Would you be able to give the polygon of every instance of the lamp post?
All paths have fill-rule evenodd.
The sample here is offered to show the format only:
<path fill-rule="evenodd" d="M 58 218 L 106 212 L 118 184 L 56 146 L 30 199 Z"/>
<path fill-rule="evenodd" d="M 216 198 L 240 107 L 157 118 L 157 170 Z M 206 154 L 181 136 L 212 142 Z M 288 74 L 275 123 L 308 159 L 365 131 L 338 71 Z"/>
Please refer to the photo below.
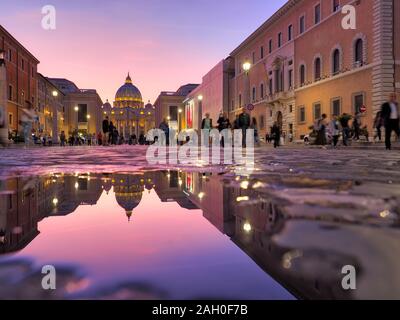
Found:
<path fill-rule="evenodd" d="M 90 122 L 91 116 L 89 113 L 87 116 L 87 133 L 89 136 L 90 132 L 89 130 L 90 126 Z"/>
<path fill-rule="evenodd" d="M 203 95 L 199 94 L 197 98 L 198 100 L 198 127 L 199 133 L 202 128 L 202 124 L 203 110 Z"/>
<path fill-rule="evenodd" d="M 246 76 L 245 77 L 245 84 L 244 84 L 246 92 L 245 97 L 246 97 L 245 106 L 247 106 L 250 102 L 250 85 L 249 72 L 252 66 L 250 62 L 249 61 L 245 61 L 247 62 L 244 62 L 242 67 L 245 72 Z"/>
<path fill-rule="evenodd" d="M 8 135 L 8 120 L 6 114 L 7 99 L 8 101 L 7 92 L 7 73 L 5 61 L 5 51 L 0 49 L 0 144 L 7 145 L 9 144 Z"/>
<path fill-rule="evenodd" d="M 180 109 L 178 111 L 178 134 L 182 129 L 182 118 L 181 116 L 183 111 L 184 110 Z"/>

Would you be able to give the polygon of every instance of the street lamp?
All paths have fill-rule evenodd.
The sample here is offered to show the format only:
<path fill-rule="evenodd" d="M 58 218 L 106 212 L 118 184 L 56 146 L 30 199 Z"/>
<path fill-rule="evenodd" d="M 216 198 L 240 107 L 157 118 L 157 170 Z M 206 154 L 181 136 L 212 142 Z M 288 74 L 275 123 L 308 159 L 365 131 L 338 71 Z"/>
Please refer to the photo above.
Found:
<path fill-rule="evenodd" d="M 247 61 L 245 63 L 244 61 L 242 68 L 243 66 L 243 70 L 247 73 L 250 71 L 251 67 L 251 63 Z"/>
<path fill-rule="evenodd" d="M 1 67 L 4 63 L 5 65 L 5 51 L 0 49 L 0 65 Z"/>
<path fill-rule="evenodd" d="M 74 109 L 76 113 L 77 112 L 79 111 L 79 107 L 77 106 L 76 105 Z"/>
<path fill-rule="evenodd" d="M 57 97 L 58 95 L 58 93 L 55 89 L 52 93 L 53 97 Z"/>

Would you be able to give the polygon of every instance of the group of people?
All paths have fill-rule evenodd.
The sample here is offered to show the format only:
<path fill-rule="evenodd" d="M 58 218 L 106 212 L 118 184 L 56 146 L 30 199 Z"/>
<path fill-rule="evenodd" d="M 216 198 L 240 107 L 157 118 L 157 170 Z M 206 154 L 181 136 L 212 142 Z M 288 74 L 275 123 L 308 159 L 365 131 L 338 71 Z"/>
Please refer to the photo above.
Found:
<path fill-rule="evenodd" d="M 121 131 L 121 134 L 114 125 L 112 121 L 111 122 L 107 116 L 102 123 L 102 132 L 98 132 L 97 139 L 98 145 L 106 146 L 115 145 L 121 145 L 125 144 L 134 145 L 140 144 L 141 145 L 146 145 L 146 139 L 144 133 L 141 133 L 138 138 L 136 134 L 129 135 L 126 139 Z"/>
<path fill-rule="evenodd" d="M 328 141 L 327 137 L 331 137 L 333 146 L 337 147 L 341 134 L 343 141 L 343 145 L 348 147 L 349 140 L 352 138 L 356 140 L 360 140 L 361 133 L 365 136 L 367 141 L 369 141 L 369 135 L 366 126 L 362 128 L 361 117 L 361 113 L 357 112 L 354 116 L 345 113 L 340 116 L 333 115 L 331 120 L 328 122 L 326 114 L 323 114 L 320 119 L 317 120 L 314 126 L 314 130 L 317 132 L 316 145 L 327 145 Z M 376 135 L 374 136 L 374 140 L 378 139 L 382 141 L 382 128 L 385 127 L 385 145 L 387 150 L 391 150 L 392 144 L 392 133 L 394 132 L 398 138 L 400 137 L 399 120 L 400 116 L 399 107 L 396 97 L 396 94 L 391 94 L 389 101 L 383 104 L 380 111 L 377 114 L 374 121 L 374 128 L 376 131 Z M 352 119 L 352 126 L 350 126 L 350 122 Z"/>

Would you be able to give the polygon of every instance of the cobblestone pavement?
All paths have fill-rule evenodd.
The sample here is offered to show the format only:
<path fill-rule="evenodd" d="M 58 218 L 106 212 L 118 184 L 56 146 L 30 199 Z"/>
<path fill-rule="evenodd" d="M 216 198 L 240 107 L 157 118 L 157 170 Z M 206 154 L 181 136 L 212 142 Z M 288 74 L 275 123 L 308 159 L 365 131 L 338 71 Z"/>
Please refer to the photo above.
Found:
<path fill-rule="evenodd" d="M 303 147 L 282 148 L 277 150 L 263 147 L 256 150 L 255 159 L 255 170 L 250 177 L 237 177 L 230 166 L 169 168 L 189 171 L 212 172 L 229 188 L 234 188 L 243 201 L 226 200 L 236 213 L 256 225 L 266 225 L 257 231 L 252 241 L 244 237 L 236 240 L 239 246 L 263 266 L 269 273 L 274 274 L 295 291 L 301 287 L 301 297 L 322 298 L 400 298 L 400 261 L 396 258 L 400 248 L 400 152 L 371 149 L 341 149 L 337 150 Z M 16 175 L 39 175 L 55 172 L 73 173 L 78 172 L 133 172 L 137 170 L 156 170 L 161 168 L 148 165 L 145 157 L 146 147 L 119 146 L 115 147 L 97 147 L 13 149 L 0 149 L 0 177 Z M 340 286 L 342 277 L 341 268 L 346 265 L 355 265 L 360 276 L 356 292 L 344 293 Z M 264 216 L 270 217 L 266 224 L 261 220 Z"/>

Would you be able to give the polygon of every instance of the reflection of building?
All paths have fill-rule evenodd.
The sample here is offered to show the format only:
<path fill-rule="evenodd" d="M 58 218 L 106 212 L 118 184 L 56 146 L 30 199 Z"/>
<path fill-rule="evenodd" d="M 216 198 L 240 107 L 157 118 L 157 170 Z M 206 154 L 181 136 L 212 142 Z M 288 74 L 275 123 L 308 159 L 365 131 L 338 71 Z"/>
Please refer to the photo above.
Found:
<path fill-rule="evenodd" d="M 140 134 L 146 134 L 151 129 L 155 128 L 154 115 L 154 107 L 149 103 L 144 105 L 141 93 L 137 87 L 132 82 L 130 75 L 128 74 L 124 84 L 118 89 L 113 106 L 107 101 L 102 107 L 102 115 L 104 119 L 107 115 L 119 131 L 125 137 L 135 134 L 138 138 Z"/>
<path fill-rule="evenodd" d="M 185 119 L 185 112 L 184 114 L 185 106 L 184 101 L 187 95 L 191 93 L 198 85 L 196 84 L 189 84 L 182 86 L 175 92 L 161 92 L 154 104 L 156 116 L 155 118 L 157 128 L 164 119 L 168 121 L 170 128 L 173 128 L 175 130 L 181 129 L 186 127 L 185 122 L 188 121 L 193 121 L 190 119 Z"/>

